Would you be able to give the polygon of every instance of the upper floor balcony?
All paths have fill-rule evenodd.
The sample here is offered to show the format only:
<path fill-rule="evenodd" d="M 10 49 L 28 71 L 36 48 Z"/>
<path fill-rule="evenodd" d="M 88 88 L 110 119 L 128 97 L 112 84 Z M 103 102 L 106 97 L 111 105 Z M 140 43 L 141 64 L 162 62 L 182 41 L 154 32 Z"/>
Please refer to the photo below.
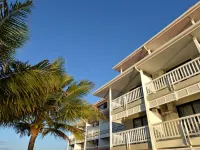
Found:
<path fill-rule="evenodd" d="M 200 42 L 199 44 L 200 38 L 200 20 L 194 24 L 172 39 L 167 43 L 155 51 L 155 52 L 148 56 L 136 65 L 137 69 L 141 70 L 145 73 L 146 77 L 149 81 L 146 85 L 147 94 L 148 94 L 147 98 L 150 102 L 150 108 L 158 106 L 190 95 L 199 92 L 198 84 L 200 81 Z"/>
<path fill-rule="evenodd" d="M 156 146 L 158 149 L 161 148 L 179 147 L 194 146 L 199 146 L 200 144 L 199 142 L 200 138 L 200 114 L 194 114 L 196 115 L 192 115 L 185 117 L 183 117 L 176 119 L 155 124 L 153 124 L 153 129 L 154 135 L 156 142 Z"/>
<path fill-rule="evenodd" d="M 115 133 L 113 133 L 113 139 L 112 143 L 114 147 L 113 148 L 114 150 L 119 148 L 120 146 L 120 149 L 125 149 L 125 147 L 128 147 L 130 149 L 149 149 L 150 147 L 150 136 L 148 126 L 144 126 L 140 127 L 132 129 L 119 132 Z"/>
<path fill-rule="evenodd" d="M 99 137 L 99 131 L 100 133 L 99 128 L 99 126 L 94 127 L 92 126 L 88 126 L 87 129 L 86 135 L 87 141 L 94 140 L 98 139 Z"/>
<path fill-rule="evenodd" d="M 143 96 L 142 86 L 140 86 L 123 95 L 113 100 L 112 101 L 112 112 L 113 120 L 117 120 L 120 119 L 145 111 L 145 108 Z"/>
<path fill-rule="evenodd" d="M 159 77 L 151 81 L 146 85 L 147 91 L 147 93 L 151 96 L 148 96 L 148 100 L 150 100 L 150 107 L 155 107 L 171 101 L 177 100 L 200 92 L 200 57 L 198 57 L 178 67 Z"/>

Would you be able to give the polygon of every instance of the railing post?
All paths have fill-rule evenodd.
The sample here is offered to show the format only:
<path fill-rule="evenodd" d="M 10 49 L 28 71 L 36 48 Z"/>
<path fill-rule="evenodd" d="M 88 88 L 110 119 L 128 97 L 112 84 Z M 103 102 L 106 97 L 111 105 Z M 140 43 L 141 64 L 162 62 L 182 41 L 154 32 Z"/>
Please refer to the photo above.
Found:
<path fill-rule="evenodd" d="M 85 122 L 85 132 L 84 145 L 84 150 L 86 150 L 87 137 L 87 122 Z"/>
<path fill-rule="evenodd" d="M 195 45 L 196 46 L 199 53 L 200 53 L 200 44 L 195 36 L 194 38 L 193 36 L 193 41 Z"/>
<path fill-rule="evenodd" d="M 153 131 L 152 123 L 151 122 L 151 117 L 153 117 L 149 114 L 153 114 L 152 113 L 149 108 L 149 103 L 147 99 L 148 93 L 147 95 L 146 83 L 150 82 L 152 80 L 144 74 L 143 70 L 140 70 L 140 74 L 142 83 L 143 92 L 145 104 L 147 117 L 149 129 L 151 141 L 152 147 L 153 150 L 156 150 L 156 145 L 155 147 L 156 142 Z"/>
<path fill-rule="evenodd" d="M 110 150 L 112 149 L 112 112 L 111 114 L 112 110 L 112 90 L 110 87 L 109 92 L 109 130 L 110 142 L 109 140 L 110 144 Z"/>

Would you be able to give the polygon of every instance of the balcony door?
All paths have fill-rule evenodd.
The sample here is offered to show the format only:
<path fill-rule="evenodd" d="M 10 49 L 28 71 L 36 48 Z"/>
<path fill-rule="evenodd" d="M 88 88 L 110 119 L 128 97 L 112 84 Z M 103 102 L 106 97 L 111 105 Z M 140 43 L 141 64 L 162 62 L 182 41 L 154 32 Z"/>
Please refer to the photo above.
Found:
<path fill-rule="evenodd" d="M 177 106 L 177 110 L 178 110 L 179 117 L 183 117 L 192 115 L 200 113 L 200 100 L 196 100 L 196 101 L 191 102 L 181 105 Z"/>
<path fill-rule="evenodd" d="M 133 119 L 133 128 L 137 128 L 148 125 L 147 121 L 147 117 L 145 116 L 144 116 L 137 118 Z"/>

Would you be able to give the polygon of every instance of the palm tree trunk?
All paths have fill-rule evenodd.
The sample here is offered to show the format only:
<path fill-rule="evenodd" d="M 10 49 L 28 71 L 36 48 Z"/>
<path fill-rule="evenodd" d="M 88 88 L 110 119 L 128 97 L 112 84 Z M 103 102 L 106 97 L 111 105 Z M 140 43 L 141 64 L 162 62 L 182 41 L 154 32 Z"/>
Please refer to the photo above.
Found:
<path fill-rule="evenodd" d="M 37 134 L 33 134 L 33 136 L 32 134 L 29 142 L 28 149 L 29 150 L 33 150 L 34 148 L 35 141 L 37 137 Z"/>

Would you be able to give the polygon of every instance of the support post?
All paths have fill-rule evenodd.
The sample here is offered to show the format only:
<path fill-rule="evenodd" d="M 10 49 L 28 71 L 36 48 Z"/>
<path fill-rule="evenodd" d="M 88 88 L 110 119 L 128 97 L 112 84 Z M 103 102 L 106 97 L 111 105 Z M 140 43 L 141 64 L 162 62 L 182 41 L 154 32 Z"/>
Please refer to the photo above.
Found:
<path fill-rule="evenodd" d="M 146 83 L 147 83 L 152 80 L 150 79 L 152 78 L 147 77 L 141 69 L 140 72 L 140 73 L 142 85 L 144 97 L 146 112 L 148 123 L 150 135 L 152 147 L 152 150 L 156 150 L 156 145 L 155 147 L 156 142 L 154 136 L 154 134 L 152 126 L 152 119 L 156 118 L 155 117 L 151 111 L 150 111 L 149 107 L 149 103 L 147 99 L 148 94 L 147 96 Z"/>
<path fill-rule="evenodd" d="M 151 50 L 149 49 L 145 46 L 144 45 L 144 49 L 149 53 L 147 54 L 151 54 Z"/>
<path fill-rule="evenodd" d="M 198 38 L 194 37 L 193 38 L 194 43 L 197 48 L 197 49 L 200 54 L 200 44 L 197 39 Z"/>
<path fill-rule="evenodd" d="M 84 150 L 86 150 L 87 138 L 87 125 L 88 125 L 86 121 L 85 124 L 85 132 L 84 145 Z"/>
<path fill-rule="evenodd" d="M 112 113 L 111 115 L 112 107 L 112 90 L 110 87 L 109 92 L 109 132 L 110 142 L 109 140 L 110 144 L 110 150 L 112 149 Z"/>
<path fill-rule="evenodd" d="M 190 18 L 192 25 L 196 24 L 195 23 L 194 19 L 192 18 Z"/>
<path fill-rule="evenodd" d="M 122 67 L 120 70 L 120 73 L 124 72 L 123 71 Z"/>

